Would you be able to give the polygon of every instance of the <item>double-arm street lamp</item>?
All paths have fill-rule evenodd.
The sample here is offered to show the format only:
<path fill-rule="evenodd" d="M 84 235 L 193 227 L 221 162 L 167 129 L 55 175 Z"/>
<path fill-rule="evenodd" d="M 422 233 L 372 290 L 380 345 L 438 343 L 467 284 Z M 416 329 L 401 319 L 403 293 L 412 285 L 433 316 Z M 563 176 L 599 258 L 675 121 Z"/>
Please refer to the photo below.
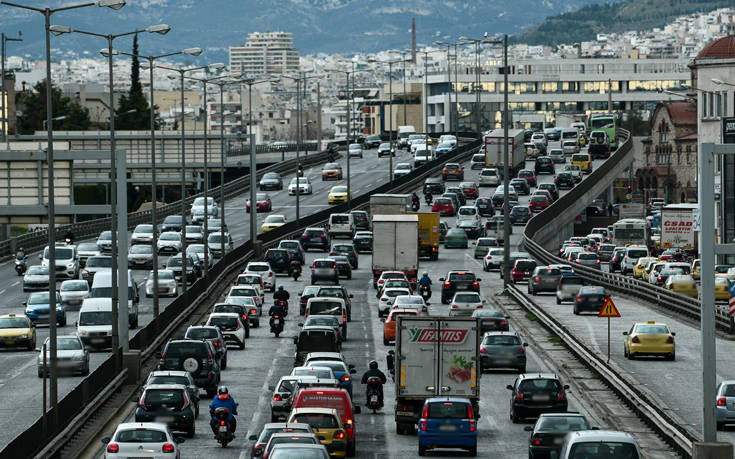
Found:
<path fill-rule="evenodd" d="M 155 33 L 165 36 L 172 28 L 164 23 L 145 28 L 117 34 L 105 34 L 73 29 L 67 26 L 55 25 L 49 27 L 50 32 L 57 36 L 64 34 L 74 33 L 102 38 L 106 40 L 108 47 L 101 50 L 101 54 L 106 57 L 108 61 L 110 129 L 110 165 L 111 169 L 110 180 L 111 184 L 110 190 L 112 249 L 111 272 L 112 307 L 112 352 L 115 357 L 116 369 L 121 368 L 121 360 L 119 354 L 119 348 L 126 352 L 128 348 L 127 326 L 128 322 L 128 305 L 126 300 L 124 307 L 125 314 L 121 315 L 119 309 L 119 295 L 118 286 L 121 285 L 127 291 L 128 278 L 126 265 L 123 269 L 118 270 L 118 245 L 122 246 L 124 252 L 127 253 L 127 229 L 123 235 L 118 230 L 118 211 L 127 213 L 127 209 L 118 210 L 117 205 L 117 163 L 115 129 L 114 79 L 113 66 L 114 54 L 113 43 L 115 39 L 140 33 Z M 123 295 L 127 299 L 127 294 Z"/>
<path fill-rule="evenodd" d="M 481 52 L 480 45 L 487 38 L 479 39 L 475 39 L 463 36 L 459 40 L 465 43 L 475 45 L 475 78 L 474 91 L 476 96 L 475 109 L 475 114 L 476 132 L 481 133 L 481 128 L 480 94 L 481 78 L 480 80 L 481 69 L 480 56 Z"/>
<path fill-rule="evenodd" d="M 56 296 L 56 277 L 55 266 L 56 258 L 54 249 L 56 236 L 55 223 L 54 174 L 53 164 L 54 160 L 52 118 L 53 120 L 51 65 L 50 30 L 50 19 L 52 15 L 58 12 L 94 6 L 103 7 L 108 7 L 115 10 L 122 8 L 126 4 L 125 0 L 98 0 L 98 1 L 72 5 L 68 5 L 57 8 L 39 8 L 0 0 L 0 4 L 41 13 L 45 20 L 46 93 L 46 118 L 49 128 L 47 132 L 47 148 L 46 153 L 48 168 L 48 212 L 49 270 L 49 301 Z M 50 347 L 49 354 L 50 386 L 49 390 L 50 402 L 53 414 L 52 419 L 52 431 L 56 431 L 58 427 L 57 347 L 57 329 L 55 320 L 49 320 L 49 335 Z M 44 408 L 44 428 L 45 426 L 45 406 Z"/>
<path fill-rule="evenodd" d="M 341 73 L 345 74 L 346 80 L 346 91 L 345 96 L 346 100 L 347 128 L 346 142 L 347 146 L 346 154 L 347 168 L 347 197 L 348 209 L 351 209 L 351 160 L 350 149 L 351 119 L 353 115 L 354 106 L 351 102 L 354 89 L 354 74 L 360 70 L 354 70 L 354 61 L 352 70 L 328 69 L 329 71 Z M 350 81 L 352 78 L 352 91 L 350 88 Z"/>
<path fill-rule="evenodd" d="M 424 72 L 424 87 L 423 91 L 424 107 L 424 125 L 425 145 L 425 149 L 428 150 L 428 94 L 428 55 L 439 50 L 424 50 L 419 52 L 423 54 Z"/>
<path fill-rule="evenodd" d="M 148 65 L 150 84 L 149 92 L 150 106 L 150 133 L 151 155 L 151 207 L 152 231 L 153 271 L 153 310 L 154 322 L 158 325 L 158 318 L 160 311 L 160 307 L 158 286 L 159 272 L 158 274 L 159 265 L 157 245 L 158 235 L 157 200 L 157 186 L 155 142 L 155 113 L 154 90 L 154 79 L 153 70 L 154 62 L 158 59 L 184 54 L 194 56 L 199 56 L 203 51 L 199 48 L 188 48 L 183 50 L 154 56 L 137 55 L 130 53 L 114 50 L 113 54 L 117 53 L 121 55 L 145 59 Z"/>
<path fill-rule="evenodd" d="M 454 93 L 454 104 L 451 103 L 451 91 L 450 94 L 450 129 L 446 131 L 449 132 L 454 131 L 454 134 L 458 142 L 458 126 L 459 122 L 458 107 L 458 95 L 457 91 L 458 81 L 457 52 L 457 46 L 464 44 L 463 42 L 450 43 L 437 41 L 433 44 L 439 46 L 447 46 L 447 67 L 449 78 L 449 82 L 453 88 L 452 92 Z M 452 83 L 450 57 L 450 48 L 454 46 L 454 67 L 455 79 L 453 85 Z"/>
<path fill-rule="evenodd" d="M 8 122 L 6 104 L 7 106 L 8 101 L 6 97 L 5 82 L 5 71 L 6 49 L 6 42 L 11 41 L 23 41 L 21 32 L 19 32 L 17 38 L 7 37 L 4 32 L 1 35 L 1 61 L 0 70 L 1 74 L 0 93 L 0 101 L 2 104 L 2 114 L 1 112 L 3 127 L 3 139 L 6 143 L 6 149 L 9 150 L 8 129 L 9 124 Z"/>

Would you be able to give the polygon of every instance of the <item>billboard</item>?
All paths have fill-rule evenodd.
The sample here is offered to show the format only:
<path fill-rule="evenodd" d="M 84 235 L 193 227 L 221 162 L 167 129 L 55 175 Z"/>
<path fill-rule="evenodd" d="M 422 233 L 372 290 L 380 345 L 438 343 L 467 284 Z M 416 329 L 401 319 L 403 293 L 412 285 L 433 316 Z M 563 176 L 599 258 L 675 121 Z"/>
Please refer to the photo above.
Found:
<path fill-rule="evenodd" d="M 692 249 L 695 243 L 694 218 L 692 210 L 686 209 L 669 209 L 663 208 L 661 215 L 661 249 L 673 248 Z"/>

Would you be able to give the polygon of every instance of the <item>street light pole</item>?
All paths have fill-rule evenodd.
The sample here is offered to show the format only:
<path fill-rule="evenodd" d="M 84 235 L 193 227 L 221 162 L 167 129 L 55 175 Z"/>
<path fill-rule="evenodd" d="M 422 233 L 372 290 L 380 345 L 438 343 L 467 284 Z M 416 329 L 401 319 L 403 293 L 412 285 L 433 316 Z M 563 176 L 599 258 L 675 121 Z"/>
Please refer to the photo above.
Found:
<path fill-rule="evenodd" d="M 475 118 L 476 130 L 479 134 L 481 131 L 480 101 L 480 76 L 481 72 L 480 61 L 480 45 L 483 41 L 483 39 L 475 39 L 462 36 L 459 40 L 468 43 L 473 43 L 475 47 L 475 86 L 474 90 L 476 97 Z"/>
<path fill-rule="evenodd" d="M 2 62 L 0 71 L 2 72 L 0 87 L 0 102 L 2 102 L 2 109 L 3 135 L 6 146 L 6 150 L 9 150 L 9 141 L 8 134 L 9 124 L 6 107 L 8 100 L 6 96 L 5 83 L 5 71 L 6 49 L 6 41 L 22 41 L 22 34 L 20 31 L 18 38 L 7 37 L 4 32 L 1 35 L 1 39 L 2 43 L 1 48 L 2 55 L 1 58 Z"/>

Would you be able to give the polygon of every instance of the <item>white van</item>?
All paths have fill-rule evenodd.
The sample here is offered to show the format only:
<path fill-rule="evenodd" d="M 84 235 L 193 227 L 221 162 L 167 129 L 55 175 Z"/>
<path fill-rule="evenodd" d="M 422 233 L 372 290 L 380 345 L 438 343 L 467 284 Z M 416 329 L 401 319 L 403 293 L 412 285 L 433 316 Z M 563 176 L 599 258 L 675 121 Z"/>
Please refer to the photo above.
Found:
<path fill-rule="evenodd" d="M 112 298 L 112 282 L 111 271 L 103 271 L 97 273 L 94 277 L 93 283 L 90 292 L 90 298 Z M 139 296 L 138 287 L 133 278 L 131 270 L 128 270 L 128 307 L 129 325 L 131 329 L 137 328 L 138 324 L 138 310 Z"/>
<path fill-rule="evenodd" d="M 561 142 L 568 141 L 574 141 L 578 146 L 579 142 L 579 138 L 580 132 L 577 128 L 563 128 L 561 134 Z"/>
<path fill-rule="evenodd" d="M 77 333 L 85 346 L 102 349 L 111 347 L 112 335 L 112 298 L 88 298 L 83 301 L 76 324 L 77 328 Z"/>
<path fill-rule="evenodd" d="M 79 264 L 77 254 L 76 246 L 72 245 L 56 245 L 54 250 L 55 256 L 56 274 L 58 278 L 76 279 L 79 275 Z M 49 248 L 47 245 L 39 256 L 42 266 L 49 266 Z"/>
<path fill-rule="evenodd" d="M 350 239 L 354 238 L 355 229 L 354 218 L 352 214 L 347 213 L 343 214 L 331 214 L 329 220 L 327 227 L 328 234 L 330 238 L 334 238 L 338 236 L 345 236 Z"/>
<path fill-rule="evenodd" d="M 405 148 L 409 147 L 408 140 L 409 136 L 416 133 L 414 126 L 408 125 L 403 126 L 398 126 L 398 143 L 400 147 Z"/>
<path fill-rule="evenodd" d="M 414 167 L 416 168 L 420 167 L 429 162 L 435 159 L 434 154 L 430 147 L 427 149 L 425 149 L 422 144 L 420 147 L 416 149 L 414 156 Z"/>

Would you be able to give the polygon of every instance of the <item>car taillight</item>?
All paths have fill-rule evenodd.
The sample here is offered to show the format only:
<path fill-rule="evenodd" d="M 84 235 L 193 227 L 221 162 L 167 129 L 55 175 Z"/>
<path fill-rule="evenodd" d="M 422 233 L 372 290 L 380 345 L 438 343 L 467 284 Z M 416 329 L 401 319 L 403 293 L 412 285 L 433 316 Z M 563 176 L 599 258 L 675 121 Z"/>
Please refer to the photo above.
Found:
<path fill-rule="evenodd" d="M 280 396 L 281 395 L 276 394 L 275 396 L 274 394 L 273 401 L 277 402 L 282 400 Z"/>
<path fill-rule="evenodd" d="M 636 336 L 634 336 L 631 341 L 634 343 L 640 343 L 640 341 L 638 337 Z"/>
<path fill-rule="evenodd" d="M 214 340 L 214 344 L 215 348 L 222 348 L 222 344 L 221 340 L 217 339 L 218 340 Z"/>
<path fill-rule="evenodd" d="M 671 336 L 670 335 L 667 339 L 667 344 L 673 344 L 674 342 L 674 338 Z"/>
<path fill-rule="evenodd" d="M 329 253 L 330 256 L 334 256 L 335 254 L 333 251 Z"/>
<path fill-rule="evenodd" d="M 577 296 L 576 301 L 581 303 L 583 300 L 583 298 L 582 297 L 578 297 Z"/>
<path fill-rule="evenodd" d="M 503 320 L 500 321 L 500 326 L 505 326 L 507 325 L 507 321 L 503 319 Z"/>
<path fill-rule="evenodd" d="M 565 401 L 566 399 L 565 392 L 562 388 L 557 394 L 557 401 Z"/>
<path fill-rule="evenodd" d="M 474 288 L 478 288 L 479 286 L 479 284 L 476 280 L 474 283 L 473 281 L 473 286 Z"/>
<path fill-rule="evenodd" d="M 722 396 L 718 397 L 717 398 L 717 406 L 726 406 L 726 397 Z"/>
<path fill-rule="evenodd" d="M 383 297 L 382 299 L 381 297 L 381 301 L 387 301 L 387 297 Z"/>
<path fill-rule="evenodd" d="M 333 269 L 337 269 L 337 265 L 336 262 L 333 266 Z"/>
<path fill-rule="evenodd" d="M 662 282 L 662 276 L 658 276 L 657 278 L 658 282 Z"/>
<path fill-rule="evenodd" d="M 110 453 L 118 453 L 119 451 L 119 445 L 115 443 L 109 443 L 107 447 L 107 452 Z"/>
<path fill-rule="evenodd" d="M 596 260 L 596 264 L 600 264 L 600 260 Z"/>
<path fill-rule="evenodd" d="M 485 348 L 481 347 L 479 352 L 482 354 L 488 354 L 488 352 Z"/>
<path fill-rule="evenodd" d="M 345 427 L 348 431 L 349 430 L 353 429 L 353 421 L 352 419 L 348 419 L 345 423 Z"/>
<path fill-rule="evenodd" d="M 540 282 L 541 280 L 540 276 L 535 276 L 534 279 L 535 282 Z"/>
<path fill-rule="evenodd" d="M 468 417 L 470 430 L 471 432 L 476 430 L 476 419 L 475 421 L 473 410 L 471 405 L 467 404 L 468 413 Z"/>
<path fill-rule="evenodd" d="M 542 441 L 538 439 L 534 439 L 533 441 L 532 439 L 532 443 L 534 446 L 538 446 L 542 444 Z"/>
<path fill-rule="evenodd" d="M 173 444 L 169 443 L 165 443 L 162 447 L 162 452 L 165 453 L 174 453 L 175 451 L 175 447 Z"/>
<path fill-rule="evenodd" d="M 255 447 L 253 453 L 254 456 L 262 456 L 264 449 L 263 445 L 259 445 Z"/>
<path fill-rule="evenodd" d="M 518 351 L 517 350 L 517 354 L 525 354 L 525 349 L 524 347 L 520 347 Z"/>
<path fill-rule="evenodd" d="M 523 401 L 524 398 L 523 393 L 522 391 L 518 390 L 516 391 L 515 400 L 518 401 Z"/>
<path fill-rule="evenodd" d="M 339 431 L 334 435 L 334 439 L 344 439 L 345 437 L 345 432 L 343 431 Z"/>
<path fill-rule="evenodd" d="M 253 308 L 255 309 L 251 309 L 250 312 L 251 314 L 255 314 L 257 313 L 257 309 Z"/>
<path fill-rule="evenodd" d="M 345 374 L 340 379 L 341 382 L 347 382 L 351 381 L 351 379 L 349 375 Z"/>

